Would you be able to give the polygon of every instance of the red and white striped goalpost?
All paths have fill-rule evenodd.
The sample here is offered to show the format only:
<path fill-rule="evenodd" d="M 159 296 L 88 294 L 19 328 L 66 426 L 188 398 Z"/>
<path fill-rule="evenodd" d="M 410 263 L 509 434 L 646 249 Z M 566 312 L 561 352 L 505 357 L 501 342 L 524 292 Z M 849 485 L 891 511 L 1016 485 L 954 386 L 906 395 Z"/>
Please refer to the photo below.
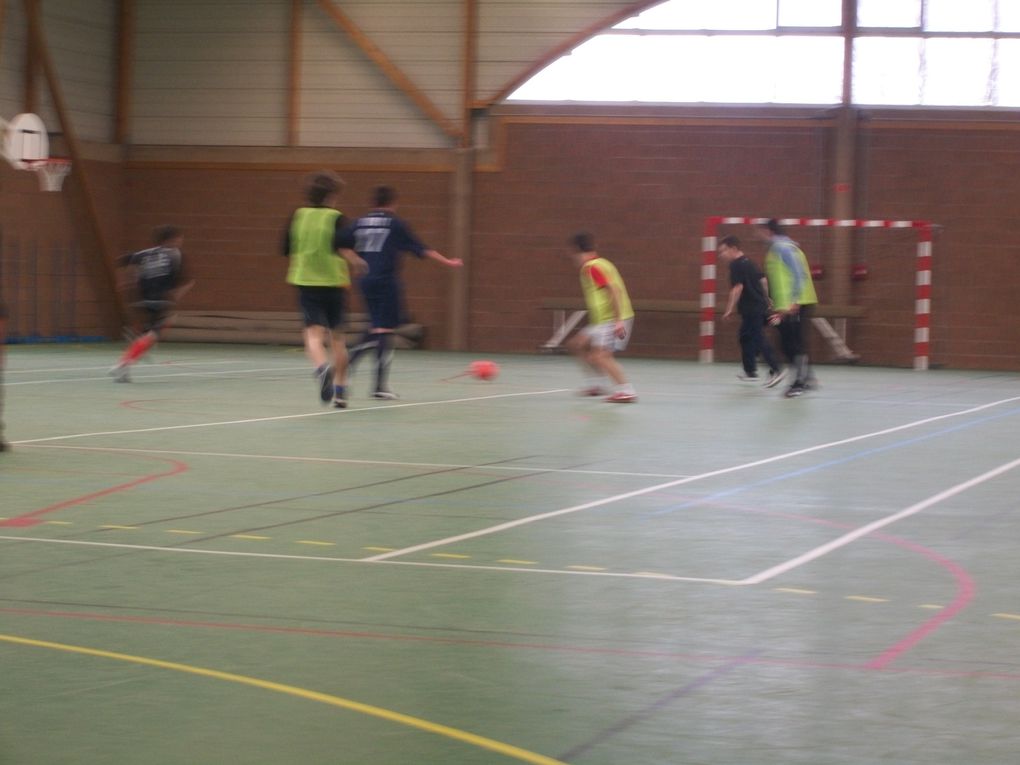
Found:
<path fill-rule="evenodd" d="M 910 229 L 917 230 L 915 297 L 914 364 L 915 370 L 927 370 L 929 366 L 931 291 L 932 225 L 929 221 L 804 218 L 779 218 L 779 224 L 785 226 Z M 738 216 L 713 216 L 706 219 L 702 244 L 703 251 L 700 306 L 701 310 L 699 362 L 713 363 L 715 331 L 717 233 L 719 225 L 730 224 L 760 225 L 767 222 L 769 218 Z"/>

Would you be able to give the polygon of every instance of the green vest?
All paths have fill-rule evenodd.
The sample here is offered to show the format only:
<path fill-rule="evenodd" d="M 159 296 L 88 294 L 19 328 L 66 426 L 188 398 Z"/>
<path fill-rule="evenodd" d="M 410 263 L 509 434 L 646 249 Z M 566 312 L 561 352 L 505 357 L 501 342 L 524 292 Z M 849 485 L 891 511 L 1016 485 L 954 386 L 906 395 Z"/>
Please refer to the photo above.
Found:
<path fill-rule="evenodd" d="M 768 283 L 770 297 L 776 310 L 787 310 L 794 302 L 800 305 L 812 305 L 818 302 L 808 262 L 802 250 L 791 239 L 783 238 L 774 241 L 765 258 L 765 270 Z"/>
<path fill-rule="evenodd" d="M 613 309 L 609 289 L 597 287 L 591 278 L 589 272 L 592 266 L 597 266 L 599 271 L 604 275 L 610 284 L 618 289 L 618 300 L 621 320 L 632 318 L 634 314 L 625 285 L 615 266 L 605 258 L 597 257 L 584 263 L 581 268 L 581 284 L 588 311 L 588 316 L 590 324 L 601 324 L 615 321 L 617 317 Z"/>
<path fill-rule="evenodd" d="M 351 284 L 347 262 L 333 250 L 333 238 L 337 220 L 341 213 L 335 209 L 324 207 L 302 207 L 294 213 L 289 233 L 289 257 L 290 263 L 286 279 L 287 283 L 302 286 L 346 287 Z"/>

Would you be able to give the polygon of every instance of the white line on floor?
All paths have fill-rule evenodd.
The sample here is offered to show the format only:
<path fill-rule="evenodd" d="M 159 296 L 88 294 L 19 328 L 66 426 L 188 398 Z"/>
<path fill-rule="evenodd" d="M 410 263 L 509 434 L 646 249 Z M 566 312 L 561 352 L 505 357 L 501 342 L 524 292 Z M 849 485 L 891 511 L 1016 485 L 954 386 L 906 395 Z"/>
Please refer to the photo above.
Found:
<path fill-rule="evenodd" d="M 555 517 L 578 512 L 661 491 L 689 483 L 756 467 L 831 448 L 894 433 L 951 418 L 971 414 L 1005 404 L 1020 401 L 1020 397 L 1012 397 L 952 413 L 925 418 L 901 425 L 780 454 L 766 458 L 675 480 L 581 504 L 518 519 L 462 534 L 431 541 L 366 558 L 365 561 L 381 561 L 492 534 Z"/>

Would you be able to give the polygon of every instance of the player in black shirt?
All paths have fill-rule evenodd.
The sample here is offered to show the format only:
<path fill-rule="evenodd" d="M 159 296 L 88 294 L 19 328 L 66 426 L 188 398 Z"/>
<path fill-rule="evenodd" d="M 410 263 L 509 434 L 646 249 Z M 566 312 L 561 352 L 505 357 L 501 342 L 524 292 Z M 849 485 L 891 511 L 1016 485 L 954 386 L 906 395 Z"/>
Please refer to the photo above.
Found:
<path fill-rule="evenodd" d="M 723 319 L 729 319 L 736 309 L 741 318 L 739 336 L 744 374 L 742 380 L 755 381 L 759 379 L 757 372 L 757 358 L 760 352 L 769 367 L 769 374 L 764 387 L 772 387 L 779 383 L 785 375 L 764 332 L 771 306 L 768 296 L 767 283 L 762 270 L 741 251 L 739 239 L 735 236 L 727 236 L 721 240 L 717 252 L 721 259 L 729 265 L 731 287 Z"/>
<path fill-rule="evenodd" d="M 367 263 L 367 271 L 360 279 L 359 286 L 370 315 L 371 327 L 353 348 L 348 369 L 353 369 L 354 363 L 369 350 L 374 349 L 376 357 L 376 376 L 373 397 L 380 399 L 394 399 L 399 398 L 388 388 L 388 371 L 392 355 L 392 333 L 402 322 L 403 307 L 402 288 L 399 274 L 401 253 L 407 252 L 418 258 L 428 258 L 449 267 L 461 267 L 462 261 L 458 258 L 448 258 L 419 240 L 404 221 L 396 216 L 396 191 L 390 187 L 380 186 L 373 191 L 373 211 L 337 234 L 334 244 L 336 250 L 352 250 Z"/>
<path fill-rule="evenodd" d="M 183 237 L 181 230 L 174 226 L 159 226 L 154 231 L 154 247 L 123 256 L 116 261 L 118 266 L 133 269 L 139 300 L 133 305 L 143 312 L 142 333 L 134 339 L 110 372 L 116 382 L 130 382 L 128 368 L 144 355 L 158 340 L 159 333 L 168 320 L 170 310 L 181 296 L 192 286 L 193 282 L 186 279 L 181 252 Z"/>

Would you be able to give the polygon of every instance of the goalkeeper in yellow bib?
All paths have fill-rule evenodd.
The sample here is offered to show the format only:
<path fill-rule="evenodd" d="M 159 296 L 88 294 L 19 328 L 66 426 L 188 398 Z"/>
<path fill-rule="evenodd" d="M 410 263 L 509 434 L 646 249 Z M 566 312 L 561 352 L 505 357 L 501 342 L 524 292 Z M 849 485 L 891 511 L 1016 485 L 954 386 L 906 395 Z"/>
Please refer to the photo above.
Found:
<path fill-rule="evenodd" d="M 765 272 L 775 317 L 779 319 L 778 327 L 782 350 L 796 377 L 784 395 L 789 398 L 800 396 L 805 391 L 815 386 L 815 380 L 809 357 L 808 340 L 811 318 L 818 301 L 808 262 L 802 250 L 786 233 L 776 219 L 771 219 L 766 223 L 758 226 L 757 231 L 760 238 L 770 243 L 765 259 Z"/>
<path fill-rule="evenodd" d="M 637 398 L 633 387 L 627 380 L 614 354 L 625 349 L 631 336 L 634 314 L 624 282 L 615 266 L 597 253 L 593 235 L 583 231 L 572 237 L 573 257 L 580 270 L 580 280 L 587 307 L 589 324 L 568 341 L 568 347 L 581 361 L 589 376 L 581 395 L 598 396 L 610 393 L 604 400 L 611 403 L 634 403 Z M 611 393 L 605 389 L 606 377 L 612 382 L 613 389 Z"/>

